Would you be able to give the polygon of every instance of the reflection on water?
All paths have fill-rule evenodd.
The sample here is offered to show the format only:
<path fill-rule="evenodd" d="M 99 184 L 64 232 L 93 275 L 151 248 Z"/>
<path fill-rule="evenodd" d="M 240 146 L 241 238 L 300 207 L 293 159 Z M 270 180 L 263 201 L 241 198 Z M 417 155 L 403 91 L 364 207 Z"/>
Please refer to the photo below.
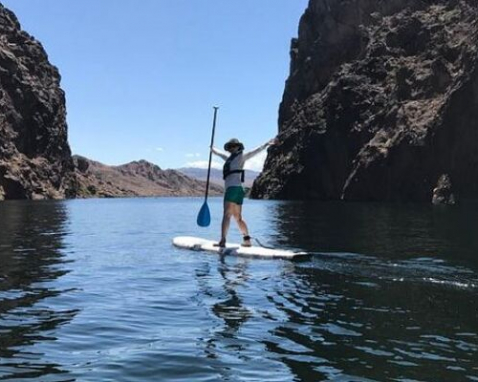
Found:
<path fill-rule="evenodd" d="M 212 198 L 210 205 L 213 221 L 210 230 L 199 229 L 194 222 L 202 199 L 153 199 L 82 200 L 46 203 L 0 203 L 0 380 L 43 381 L 322 381 L 478 381 L 478 241 L 472 227 L 477 227 L 478 211 L 475 207 L 442 208 L 344 203 L 248 202 L 244 212 L 254 235 L 274 246 L 306 250 L 314 254 L 308 262 L 225 257 L 176 249 L 170 243 L 174 236 L 190 235 L 214 238 L 219 228 L 223 201 Z M 232 230 L 231 240 L 241 238 Z"/>
<path fill-rule="evenodd" d="M 272 339 L 266 342 L 268 351 L 280 354 L 283 360 L 300 380 L 332 380 L 336 378 L 351 378 L 343 380 L 406 380 L 414 376 L 416 380 L 443 381 L 459 380 L 463 374 L 476 375 L 478 347 L 476 294 L 464 294 L 460 291 L 438 289 L 421 285 L 405 285 L 401 283 L 376 282 L 372 285 L 364 284 L 361 278 L 342 277 L 310 267 L 296 270 L 303 282 L 289 282 L 285 287 L 274 291 L 270 298 L 277 308 L 285 312 L 289 318 L 274 330 Z"/>
<path fill-rule="evenodd" d="M 225 295 L 223 300 L 214 304 L 212 310 L 216 316 L 224 320 L 225 324 L 224 329 L 221 333 L 224 337 L 233 337 L 238 331 L 241 325 L 246 322 L 251 315 L 247 308 L 242 305 L 242 300 L 236 290 L 238 286 L 246 284 L 249 278 L 247 274 L 247 262 L 241 262 L 232 267 L 227 266 L 227 265 L 222 257 L 218 268 L 218 272 L 225 283 L 223 285 Z"/>
<path fill-rule="evenodd" d="M 476 205 L 460 209 L 446 209 L 423 206 L 403 206 L 332 203 L 280 203 L 269 206 L 277 232 L 276 242 L 318 253 L 310 264 L 297 266 L 294 280 L 289 280 L 287 287 L 282 287 L 269 299 L 288 314 L 288 321 L 274 330 L 275 341 L 267 342 L 268 350 L 281 354 L 299 380 L 381 380 L 408 381 L 412 379 L 436 381 L 478 380 L 478 276 L 478 240 L 470 227 L 477 227 L 478 217 Z"/>
<path fill-rule="evenodd" d="M 243 302 L 238 289 L 244 287 L 247 283 L 249 279 L 247 272 L 247 261 L 241 261 L 234 264 L 228 264 L 224 257 L 220 257 L 218 262 L 216 272 L 220 277 L 216 282 L 210 268 L 209 264 L 204 268 L 196 271 L 196 276 L 202 303 L 207 299 L 211 301 L 211 312 L 222 322 L 217 325 L 212 332 L 205 340 L 205 353 L 207 358 L 216 359 L 221 359 L 221 353 L 226 352 L 232 356 L 234 355 L 240 356 L 244 349 L 244 344 L 238 339 L 241 326 L 246 323 L 252 314 Z M 210 285 L 212 280 L 216 286 Z"/>
<path fill-rule="evenodd" d="M 65 234 L 66 214 L 65 205 L 58 203 L 39 203 L 33 209 L 31 203 L 0 203 L 0 359 L 0 375 L 2 379 L 17 378 L 32 378 L 51 373 L 60 374 L 66 373 L 60 365 L 42 362 L 42 354 L 35 351 L 34 346 L 37 343 L 57 340 L 50 333 L 58 327 L 72 320 L 76 313 L 76 309 L 57 311 L 49 307 L 47 301 L 63 292 L 53 286 L 55 280 L 63 276 L 67 272 L 62 265 L 65 261 L 62 253 L 63 245 L 62 239 Z"/>
<path fill-rule="evenodd" d="M 295 246 L 314 252 L 319 250 L 323 252 L 350 252 L 397 258 L 438 255 L 467 260 L 476 265 L 476 251 L 478 247 L 478 238 L 474 228 L 478 227 L 478 203 L 472 203 L 455 207 L 420 205 L 421 204 L 398 205 L 374 203 L 342 203 L 338 202 L 318 203 L 287 202 L 270 204 L 269 209 L 276 231 L 278 242 L 294 247 Z"/>

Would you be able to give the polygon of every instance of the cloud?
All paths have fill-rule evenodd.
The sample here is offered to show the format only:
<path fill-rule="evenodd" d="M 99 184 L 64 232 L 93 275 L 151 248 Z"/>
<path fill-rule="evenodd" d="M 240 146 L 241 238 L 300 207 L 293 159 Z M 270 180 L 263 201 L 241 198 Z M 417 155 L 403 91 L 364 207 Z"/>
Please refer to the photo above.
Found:
<path fill-rule="evenodd" d="M 155 147 L 155 151 L 162 152 L 165 150 L 161 147 L 157 147 L 156 149 Z"/>
<path fill-rule="evenodd" d="M 189 167 L 206 169 L 208 168 L 208 164 L 209 162 L 205 160 L 201 161 L 195 161 L 186 163 L 185 167 Z M 212 161 L 211 167 L 217 169 L 222 169 L 222 164 L 218 162 L 214 161 Z"/>
<path fill-rule="evenodd" d="M 252 170 L 257 172 L 261 172 L 263 168 L 267 155 L 266 151 L 261 152 L 261 153 L 246 161 L 244 168 L 248 170 Z M 208 165 L 208 160 L 199 160 L 195 161 L 187 162 L 184 167 L 189 167 L 207 169 Z M 218 169 L 222 169 L 223 165 L 223 162 L 219 162 L 213 161 L 212 164 L 212 168 Z"/>
<path fill-rule="evenodd" d="M 245 162 L 244 168 L 248 170 L 252 170 L 254 171 L 261 172 L 263 168 L 265 160 L 266 160 L 267 156 L 267 151 L 264 151 Z"/>
<path fill-rule="evenodd" d="M 188 153 L 187 152 L 186 157 L 191 158 L 197 158 L 201 156 L 201 154 L 199 153 Z"/>

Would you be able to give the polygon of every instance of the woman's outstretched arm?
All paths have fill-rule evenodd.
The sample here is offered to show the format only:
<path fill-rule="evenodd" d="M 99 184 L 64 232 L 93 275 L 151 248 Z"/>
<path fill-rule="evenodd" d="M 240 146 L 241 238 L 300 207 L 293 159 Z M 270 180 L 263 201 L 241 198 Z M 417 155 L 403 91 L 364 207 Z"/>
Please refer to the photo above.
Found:
<path fill-rule="evenodd" d="M 212 153 L 218 156 L 224 160 L 226 160 L 228 159 L 228 155 L 224 152 L 214 147 L 211 147 L 211 149 Z"/>
<path fill-rule="evenodd" d="M 244 161 L 250 159 L 256 155 L 258 154 L 269 146 L 274 145 L 278 143 L 278 140 L 275 138 L 258 147 L 250 151 L 243 154 Z"/>

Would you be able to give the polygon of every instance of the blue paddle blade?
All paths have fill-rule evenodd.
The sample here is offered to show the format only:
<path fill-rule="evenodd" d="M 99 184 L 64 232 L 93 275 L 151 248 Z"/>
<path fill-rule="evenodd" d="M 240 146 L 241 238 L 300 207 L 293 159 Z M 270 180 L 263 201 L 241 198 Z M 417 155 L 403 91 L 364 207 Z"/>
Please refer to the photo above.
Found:
<path fill-rule="evenodd" d="M 209 208 L 207 204 L 207 202 L 205 202 L 201 208 L 198 215 L 197 220 L 198 227 L 199 226 L 203 227 L 207 227 L 210 225 L 210 221 L 211 221 Z"/>

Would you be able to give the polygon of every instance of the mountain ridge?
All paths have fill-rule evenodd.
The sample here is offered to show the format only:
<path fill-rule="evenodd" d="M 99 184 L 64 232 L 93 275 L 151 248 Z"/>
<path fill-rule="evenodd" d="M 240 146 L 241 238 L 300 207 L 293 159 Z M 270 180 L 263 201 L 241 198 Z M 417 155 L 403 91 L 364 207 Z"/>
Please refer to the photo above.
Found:
<path fill-rule="evenodd" d="M 207 175 L 207 169 L 200 168 L 194 167 L 184 167 L 176 169 L 188 176 L 199 180 L 206 181 Z M 213 168 L 211 168 L 211 176 L 210 181 L 218 185 L 223 186 L 224 184 L 223 175 L 222 170 Z M 260 173 L 252 170 L 245 170 L 245 179 L 244 186 L 249 188 L 252 187 L 253 183 Z"/>
<path fill-rule="evenodd" d="M 203 196 L 205 192 L 205 183 L 187 176 L 178 171 L 169 169 L 162 170 L 159 166 L 145 160 L 132 161 L 122 165 L 110 166 L 79 155 L 73 155 L 77 182 L 77 197 L 111 197 L 154 196 Z M 210 184 L 210 195 L 221 195 L 223 190 L 219 185 Z"/>

